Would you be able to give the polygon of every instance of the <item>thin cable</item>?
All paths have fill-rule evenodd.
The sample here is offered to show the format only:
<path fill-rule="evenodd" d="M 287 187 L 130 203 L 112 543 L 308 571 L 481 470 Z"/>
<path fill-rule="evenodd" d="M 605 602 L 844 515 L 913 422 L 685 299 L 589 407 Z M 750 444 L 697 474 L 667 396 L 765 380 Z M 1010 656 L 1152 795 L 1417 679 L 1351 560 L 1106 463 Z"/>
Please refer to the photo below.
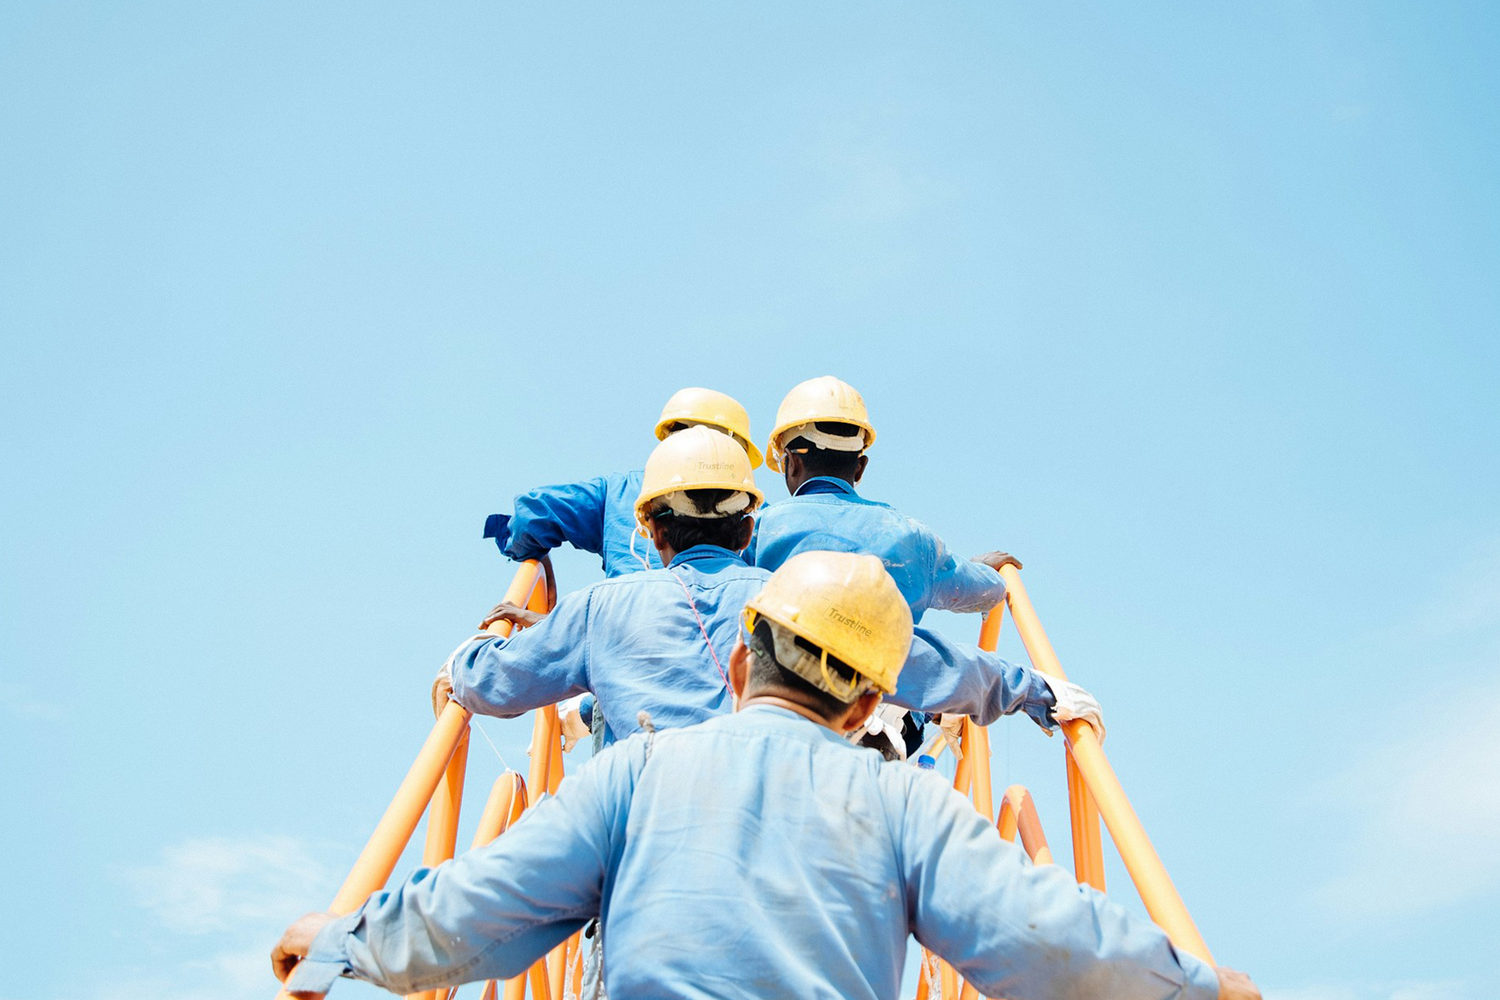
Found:
<path fill-rule="evenodd" d="M 479 731 L 502 764 L 506 771 L 511 771 L 510 767 L 496 745 L 479 724 L 477 717 L 472 717 L 471 722 L 472 726 Z"/>
<path fill-rule="evenodd" d="M 722 666 L 691 594 L 686 584 L 671 568 L 667 566 L 667 571 L 675 578 L 683 590 L 709 652 L 726 688 L 732 692 L 732 687 Z"/>

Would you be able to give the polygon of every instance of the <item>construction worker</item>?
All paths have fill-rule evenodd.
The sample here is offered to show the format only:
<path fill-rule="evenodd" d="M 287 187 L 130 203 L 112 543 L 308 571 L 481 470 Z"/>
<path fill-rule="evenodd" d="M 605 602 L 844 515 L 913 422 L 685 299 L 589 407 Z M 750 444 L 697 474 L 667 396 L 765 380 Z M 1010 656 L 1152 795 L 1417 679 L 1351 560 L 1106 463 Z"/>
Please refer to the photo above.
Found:
<path fill-rule="evenodd" d="M 987 612 L 1003 599 L 1006 587 L 998 571 L 1003 564 L 1022 565 L 1006 552 L 992 552 L 971 561 L 955 558 L 932 529 L 882 503 L 858 496 L 855 489 L 868 463 L 866 451 L 877 436 L 859 391 L 831 375 L 798 383 L 781 402 L 766 451 L 768 467 L 783 472 L 790 497 L 763 510 L 746 559 L 773 571 L 798 552 L 817 550 L 868 552 L 881 557 L 908 602 L 917 623 L 929 607 L 958 612 Z M 861 741 L 882 750 L 888 758 L 904 759 L 921 744 L 926 717 L 921 713 L 900 713 L 890 705 L 869 720 Z M 955 716 L 943 722 L 952 734 L 962 720 Z"/>
<path fill-rule="evenodd" d="M 746 565 L 740 555 L 753 531 L 752 513 L 763 498 L 754 483 L 750 457 L 734 439 L 702 426 L 675 433 L 658 444 L 646 466 L 635 508 L 639 529 L 649 535 L 665 567 L 598 582 L 562 598 L 546 617 L 502 604 L 480 626 L 502 619 L 526 626 L 506 638 L 480 633 L 452 653 L 434 684 L 434 709 L 439 710 L 449 697 L 476 713 L 510 718 L 590 691 L 595 696 L 594 719 L 603 721 L 602 745 L 640 731 L 643 711 L 658 729 L 686 726 L 729 711 L 732 703 L 727 667 L 745 602 L 763 586 L 769 571 Z M 1045 729 L 1075 716 L 1098 719 L 1098 705 L 1086 692 L 983 651 L 919 629 L 902 685 L 892 692 L 893 701 L 908 708 L 969 714 L 986 724 L 1006 713 L 1025 712 Z"/>
<path fill-rule="evenodd" d="M 643 471 L 636 470 L 572 483 L 537 488 L 515 497 L 513 515 L 491 514 L 485 523 L 484 537 L 491 538 L 505 555 L 517 561 L 539 558 L 565 542 L 578 549 L 600 555 L 606 578 L 662 566 L 656 552 L 636 538 L 635 502 L 641 491 Z M 751 440 L 748 414 L 740 403 L 724 393 L 697 387 L 679 390 L 667 401 L 655 428 L 657 441 L 689 426 L 709 426 L 733 437 L 749 453 L 752 469 L 761 466 L 762 456 Z"/>
<path fill-rule="evenodd" d="M 748 603 L 728 668 L 738 711 L 685 729 L 639 735 L 597 756 L 496 841 L 376 894 L 348 917 L 311 913 L 289 927 L 272 953 L 273 969 L 291 990 L 326 992 L 340 975 L 363 979 L 400 994 L 519 974 L 595 916 L 601 919 L 604 983 L 609 996 L 756 998 L 898 998 L 908 934 L 956 968 L 983 995 L 1022 1000 L 1103 996 L 1113 1000 L 1259 1000 L 1251 980 L 1178 951 L 1157 927 L 1117 906 L 1055 865 L 1035 866 L 939 776 L 916 768 L 891 767 L 844 739 L 896 685 L 914 635 L 908 603 L 876 557 L 843 553 L 806 553 L 789 560 Z"/>
<path fill-rule="evenodd" d="M 876 437 L 862 397 L 854 388 L 830 375 L 799 383 L 782 400 L 766 453 L 767 467 L 784 474 L 790 498 L 768 505 L 761 515 L 746 561 L 773 571 L 798 552 L 830 549 L 879 555 L 906 598 L 917 623 L 928 608 L 962 612 L 987 612 L 1004 598 L 1005 585 L 997 570 L 1004 564 L 1021 565 L 1006 553 L 992 552 L 972 562 L 955 558 L 931 529 L 885 504 L 861 497 L 854 491 L 869 461 L 865 453 Z"/>

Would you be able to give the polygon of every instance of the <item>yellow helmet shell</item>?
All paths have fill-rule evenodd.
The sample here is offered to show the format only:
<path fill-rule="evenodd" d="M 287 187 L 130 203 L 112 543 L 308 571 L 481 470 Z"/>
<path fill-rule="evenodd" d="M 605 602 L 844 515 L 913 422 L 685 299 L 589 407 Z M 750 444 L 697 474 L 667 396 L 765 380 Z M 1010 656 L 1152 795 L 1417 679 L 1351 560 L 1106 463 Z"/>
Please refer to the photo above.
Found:
<path fill-rule="evenodd" d="M 752 442 L 749 417 L 746 410 L 738 401 L 726 394 L 706 388 L 692 387 L 682 389 L 672 395 L 664 407 L 655 430 L 658 441 L 667 439 L 671 425 L 679 422 L 714 427 L 735 438 L 748 453 L 752 469 L 762 465 L 762 454 Z"/>
<path fill-rule="evenodd" d="M 759 615 L 789 630 L 838 659 L 869 680 L 882 693 L 893 694 L 901 670 L 909 655 L 914 631 L 911 609 L 880 559 L 874 555 L 810 550 L 792 557 L 772 575 L 760 592 L 746 604 L 747 616 Z"/>
<path fill-rule="evenodd" d="M 642 490 L 635 503 L 636 518 L 644 529 L 646 509 L 653 500 L 678 491 L 705 489 L 722 489 L 747 493 L 751 502 L 744 513 L 752 512 L 763 500 L 763 494 L 756 486 L 748 454 L 735 438 L 707 426 L 694 426 L 668 436 L 655 447 L 645 467 Z"/>
<path fill-rule="evenodd" d="M 810 422 L 828 421 L 855 425 L 862 430 L 866 449 L 875 441 L 875 430 L 870 422 L 865 404 L 860 393 L 851 386 L 833 376 L 823 376 L 799 383 L 786 396 L 780 405 L 766 451 L 766 464 L 774 471 L 782 471 L 782 436 L 790 429 Z"/>

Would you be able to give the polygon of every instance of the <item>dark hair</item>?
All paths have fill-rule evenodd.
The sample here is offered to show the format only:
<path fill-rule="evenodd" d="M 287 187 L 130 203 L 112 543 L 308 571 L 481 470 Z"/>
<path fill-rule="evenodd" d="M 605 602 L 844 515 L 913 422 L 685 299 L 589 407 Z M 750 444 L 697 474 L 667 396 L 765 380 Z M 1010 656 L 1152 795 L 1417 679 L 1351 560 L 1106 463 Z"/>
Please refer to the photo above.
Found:
<path fill-rule="evenodd" d="M 779 688 L 796 693 L 800 700 L 825 718 L 832 719 L 849 710 L 855 702 L 844 702 L 812 684 L 793 671 L 784 667 L 775 659 L 774 642 L 771 623 L 761 617 L 756 623 L 749 647 L 752 653 L 748 679 L 750 688 Z M 840 680 L 853 683 L 856 678 L 853 670 L 831 655 L 828 659 L 829 670 Z M 798 636 L 795 640 L 799 646 L 816 654 L 822 652 Z"/>
<path fill-rule="evenodd" d="M 727 517 L 691 517 L 678 514 L 670 508 L 663 506 L 650 514 L 653 523 L 664 528 L 665 541 L 678 553 L 697 545 L 713 545 L 737 551 L 743 548 L 744 525 L 748 518 L 748 514 L 731 515 Z M 684 491 L 699 512 L 709 512 L 736 492 L 728 489 L 699 489 Z"/>
<path fill-rule="evenodd" d="M 847 452 L 821 448 L 803 437 L 796 437 L 786 443 L 785 450 L 800 455 L 809 477 L 826 476 L 837 478 L 853 483 L 858 473 L 858 463 L 862 452 Z M 814 425 L 818 431 L 841 437 L 852 437 L 862 433 L 862 429 L 852 424 L 819 420 Z"/>

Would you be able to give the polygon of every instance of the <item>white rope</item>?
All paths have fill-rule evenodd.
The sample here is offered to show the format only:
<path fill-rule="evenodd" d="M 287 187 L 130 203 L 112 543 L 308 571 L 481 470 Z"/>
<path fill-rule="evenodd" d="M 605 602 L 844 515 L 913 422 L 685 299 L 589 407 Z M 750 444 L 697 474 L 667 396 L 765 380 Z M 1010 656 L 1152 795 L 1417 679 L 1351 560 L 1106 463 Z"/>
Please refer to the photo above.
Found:
<path fill-rule="evenodd" d="M 477 717 L 471 718 L 471 725 L 480 732 L 483 737 L 502 764 L 506 771 L 511 771 L 510 767 L 496 745 L 480 725 Z"/>

